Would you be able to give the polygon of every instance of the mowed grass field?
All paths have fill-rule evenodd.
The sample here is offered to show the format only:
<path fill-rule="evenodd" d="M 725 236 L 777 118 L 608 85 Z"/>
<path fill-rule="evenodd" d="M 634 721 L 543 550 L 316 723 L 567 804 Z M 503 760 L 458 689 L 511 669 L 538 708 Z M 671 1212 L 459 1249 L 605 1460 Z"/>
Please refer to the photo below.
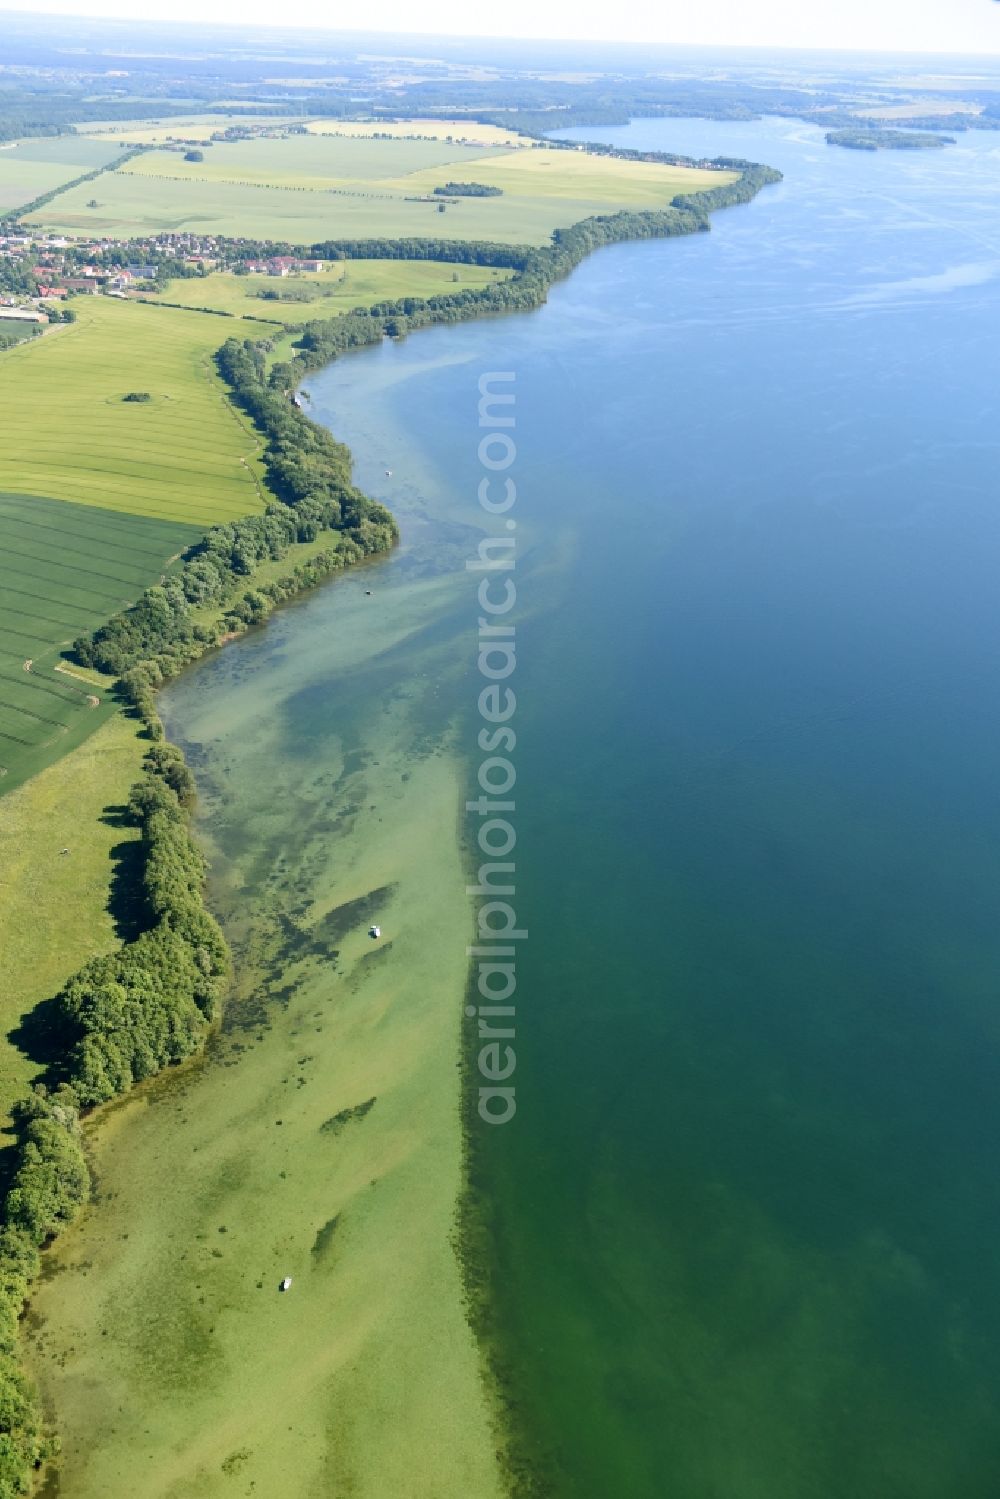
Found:
<path fill-rule="evenodd" d="M 112 233 L 123 236 L 160 231 L 191 231 L 270 238 L 303 245 L 330 238 L 419 236 L 493 240 L 505 243 L 546 243 L 554 230 L 598 213 L 665 207 L 676 194 L 713 187 L 731 179 L 728 173 L 629 161 L 549 147 L 508 149 L 482 144 L 467 146 L 435 141 L 382 140 L 315 133 L 283 139 L 260 139 L 211 147 L 202 163 L 186 163 L 179 152 L 156 150 L 134 159 L 122 169 L 62 194 L 28 220 L 33 224 L 70 233 Z M 452 180 L 482 182 L 503 188 L 503 197 L 459 199 L 440 212 L 432 190 Z"/>
<path fill-rule="evenodd" d="M 18 207 L 82 175 L 112 162 L 121 150 L 117 143 L 65 136 L 20 141 L 0 146 L 0 211 Z"/>
<path fill-rule="evenodd" d="M 487 285 L 513 274 L 506 269 L 432 261 L 358 260 L 334 262 L 321 273 L 297 273 L 281 279 L 263 274 L 239 276 L 224 272 L 169 284 L 163 299 L 193 307 L 207 307 L 241 317 L 276 319 L 290 324 L 339 314 L 387 300 L 408 296 L 423 297 Z M 262 292 L 278 293 L 276 299 L 260 297 Z M 300 294 L 309 300 L 296 300 Z"/>
<path fill-rule="evenodd" d="M 263 508 L 257 481 L 258 438 L 228 399 L 211 359 L 230 331 L 223 321 L 191 312 L 99 297 L 75 300 L 76 322 L 7 352 L 0 360 L 0 491 L 57 498 L 199 528 Z M 129 392 L 149 392 L 148 403 L 129 403 L 122 398 Z"/>

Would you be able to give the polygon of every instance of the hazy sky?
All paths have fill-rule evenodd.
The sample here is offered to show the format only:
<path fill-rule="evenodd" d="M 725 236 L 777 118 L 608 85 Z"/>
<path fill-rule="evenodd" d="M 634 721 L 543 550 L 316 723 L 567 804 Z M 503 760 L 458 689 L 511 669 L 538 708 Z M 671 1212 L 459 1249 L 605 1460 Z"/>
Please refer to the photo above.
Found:
<path fill-rule="evenodd" d="M 610 7 L 606 0 L 499 0 L 472 6 L 465 0 L 368 0 L 362 6 L 327 0 L 298 0 L 284 7 L 269 0 L 65 0 L 20 0 L 12 5 L 0 0 L 2 9 L 149 19 L 200 20 L 412 32 L 732 45 L 849 48 L 868 50 L 1000 53 L 1000 4 L 995 0 L 658 0 L 628 0 Z"/>

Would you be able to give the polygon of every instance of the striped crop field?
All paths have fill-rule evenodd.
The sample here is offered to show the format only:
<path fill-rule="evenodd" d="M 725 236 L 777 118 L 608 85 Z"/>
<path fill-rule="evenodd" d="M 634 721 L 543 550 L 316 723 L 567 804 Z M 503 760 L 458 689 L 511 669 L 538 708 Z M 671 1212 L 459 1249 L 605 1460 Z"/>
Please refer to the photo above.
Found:
<path fill-rule="evenodd" d="M 194 312 L 100 297 L 80 297 L 73 304 L 77 320 L 0 355 L 0 491 L 60 499 L 199 528 L 261 509 L 257 435 L 229 400 L 211 358 L 233 328 L 227 321 Z M 267 325 L 240 324 L 243 337 L 269 333 Z M 148 401 L 126 402 L 129 392 L 149 395 Z"/>
<path fill-rule="evenodd" d="M 113 511 L 32 496 L 0 493 L 0 790 L 6 791 L 75 744 L 105 717 L 110 705 L 101 701 L 105 689 L 61 669 L 60 654 L 78 634 L 99 624 L 161 576 L 170 559 L 199 537 L 201 527 L 125 515 Z"/>

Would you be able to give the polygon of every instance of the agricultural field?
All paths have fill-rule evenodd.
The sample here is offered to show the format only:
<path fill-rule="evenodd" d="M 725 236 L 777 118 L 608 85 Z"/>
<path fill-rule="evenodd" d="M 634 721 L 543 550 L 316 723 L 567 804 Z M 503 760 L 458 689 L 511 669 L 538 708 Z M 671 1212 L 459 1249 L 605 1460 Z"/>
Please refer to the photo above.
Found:
<path fill-rule="evenodd" d="M 379 260 L 335 261 L 328 270 L 318 273 L 297 273 L 281 279 L 263 274 L 240 276 L 219 272 L 206 277 L 175 281 L 163 292 L 164 300 L 195 308 L 206 307 L 240 317 L 276 319 L 286 323 L 299 323 L 406 296 L 420 297 L 485 286 L 513 274 L 505 269 L 431 261 Z"/>
<path fill-rule="evenodd" d="M 231 404 L 210 360 L 228 332 L 224 320 L 201 314 L 101 298 L 79 298 L 76 321 L 2 353 L 0 364 L 0 595 L 0 795 L 80 742 L 113 711 L 104 686 L 66 672 L 59 657 L 72 640 L 130 602 L 212 523 L 261 509 L 257 435 Z M 269 331 L 264 324 L 241 324 L 248 333 Z M 129 392 L 148 394 L 149 401 L 124 401 Z"/>
<path fill-rule="evenodd" d="M 5 792 L 88 735 L 113 712 L 105 688 L 88 673 L 72 674 L 62 668 L 61 654 L 78 634 L 95 627 L 160 577 L 170 558 L 198 539 L 202 527 L 135 516 L 61 500 L 0 493 L 0 792 Z"/>
<path fill-rule="evenodd" d="M 203 163 L 187 163 L 177 151 L 156 150 L 133 159 L 123 169 L 60 195 L 27 222 L 70 233 L 111 233 L 124 236 L 169 230 L 251 236 L 307 244 L 330 238 L 419 236 L 493 240 L 505 243 L 547 243 L 553 231 L 594 214 L 666 206 L 675 194 L 713 187 L 730 180 L 729 174 L 631 161 L 546 147 L 459 146 L 437 141 L 375 140 L 328 134 L 219 144 L 206 151 Z M 443 206 L 433 198 L 433 188 L 455 179 L 501 186 L 503 197 L 463 198 Z"/>
<path fill-rule="evenodd" d="M 105 166 L 114 160 L 121 148 L 117 143 L 65 136 L 23 140 L 0 146 L 0 213 L 20 206 L 85 174 Z"/>
<path fill-rule="evenodd" d="M 62 499 L 198 528 L 263 508 L 257 480 L 258 437 L 230 403 L 211 360 L 230 330 L 223 321 L 195 313 L 101 297 L 80 297 L 74 303 L 78 320 L 6 352 L 0 359 L 0 410 L 5 438 L 0 448 L 0 491 Z M 148 402 L 128 402 L 123 398 L 130 392 L 149 394 Z M 246 327 L 246 336 L 270 331 L 263 325 Z"/>
<path fill-rule="evenodd" d="M 396 183 L 419 171 L 444 167 L 462 170 L 489 154 L 502 154 L 502 147 L 466 146 L 441 141 L 400 139 L 390 141 L 329 135 L 306 134 L 283 137 L 261 137 L 214 144 L 204 149 L 204 161 L 186 162 L 183 151 L 159 148 L 132 159 L 122 170 L 143 177 L 174 177 L 184 180 L 234 183 L 238 185 L 319 189 L 362 186 L 390 180 Z"/>

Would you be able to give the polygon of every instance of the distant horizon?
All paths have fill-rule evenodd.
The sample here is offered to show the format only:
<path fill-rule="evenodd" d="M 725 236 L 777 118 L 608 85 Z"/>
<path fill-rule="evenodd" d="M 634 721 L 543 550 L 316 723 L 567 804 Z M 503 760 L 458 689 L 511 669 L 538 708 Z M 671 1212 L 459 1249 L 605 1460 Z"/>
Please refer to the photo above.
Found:
<path fill-rule="evenodd" d="M 896 36 L 910 30 L 915 17 L 906 0 L 848 0 L 829 24 L 851 26 L 863 28 L 854 36 L 835 36 L 823 31 L 807 39 L 802 34 L 803 23 L 813 29 L 826 22 L 804 21 L 798 7 L 783 0 L 768 0 L 756 7 L 754 25 L 770 31 L 759 38 L 747 36 L 739 0 L 706 0 L 697 19 L 673 19 L 671 25 L 732 28 L 720 35 L 675 35 L 600 34 L 605 9 L 588 2 L 571 8 L 560 0 L 520 0 L 505 9 L 509 29 L 501 31 L 469 30 L 452 22 L 458 14 L 467 22 L 468 12 L 452 0 L 430 0 L 429 23 L 415 30 L 405 0 L 372 0 L 367 26 L 339 26 L 316 14 L 319 0 L 304 0 L 291 15 L 276 20 L 264 0 L 246 0 L 234 18 L 232 0 L 161 0 L 163 13 L 138 17 L 128 0 L 109 0 L 99 9 L 69 0 L 23 0 L 15 6 L 0 4 L 0 14 L 32 20 L 54 19 L 87 23 L 127 23 L 135 27 L 167 26 L 205 30 L 222 27 L 236 31 L 313 32 L 335 36 L 381 37 L 412 40 L 584 47 L 588 46 L 651 47 L 670 50 L 809 54 L 821 56 L 865 56 L 875 58 L 955 58 L 966 62 L 1000 60 L 1000 11 L 995 0 L 955 0 L 950 16 L 918 14 L 918 24 L 931 24 L 960 33 L 953 40 L 927 35 L 917 43 L 901 46 L 887 40 L 879 26 L 895 24 Z M 593 14 L 601 17 L 590 33 L 559 31 L 558 21 L 568 16 L 584 28 Z M 790 36 L 777 40 L 773 30 L 787 24 Z M 630 10 L 619 12 L 627 28 Z M 517 27 L 517 16 L 524 15 L 524 25 Z"/>

